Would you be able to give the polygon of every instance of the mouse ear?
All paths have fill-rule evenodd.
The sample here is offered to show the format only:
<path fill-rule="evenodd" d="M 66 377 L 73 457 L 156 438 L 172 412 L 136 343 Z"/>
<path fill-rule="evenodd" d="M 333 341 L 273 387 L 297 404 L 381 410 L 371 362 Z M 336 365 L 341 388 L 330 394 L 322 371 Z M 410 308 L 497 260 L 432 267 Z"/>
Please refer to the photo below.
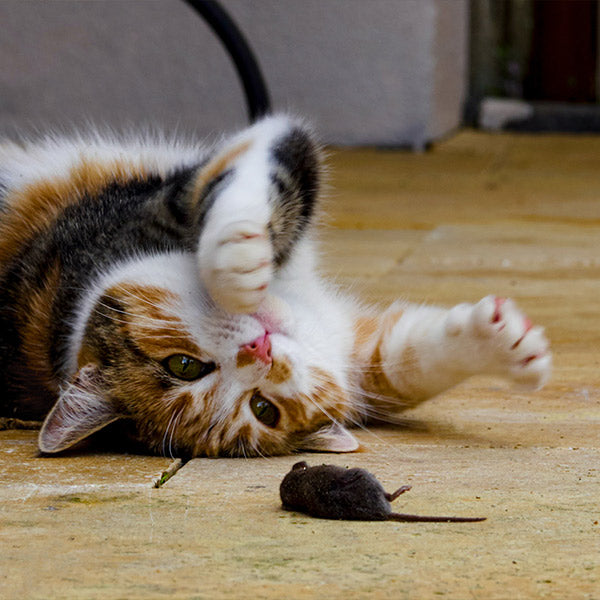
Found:
<path fill-rule="evenodd" d="M 346 429 L 338 423 L 334 423 L 331 425 L 323 428 L 309 435 L 301 441 L 298 449 L 326 452 L 338 452 L 342 453 L 356 451 L 360 445 L 354 436 Z"/>
<path fill-rule="evenodd" d="M 306 461 L 302 461 L 295 463 L 292 467 L 292 471 L 299 470 L 304 470 L 308 468 L 308 465 Z"/>
<path fill-rule="evenodd" d="M 79 370 L 65 389 L 63 389 L 58 400 L 46 418 L 39 433 L 38 444 L 40 450 L 45 453 L 56 453 L 68 448 L 114 421 L 122 417 L 115 409 L 110 401 L 106 400 L 103 393 L 101 376 L 96 365 L 88 364 Z"/>

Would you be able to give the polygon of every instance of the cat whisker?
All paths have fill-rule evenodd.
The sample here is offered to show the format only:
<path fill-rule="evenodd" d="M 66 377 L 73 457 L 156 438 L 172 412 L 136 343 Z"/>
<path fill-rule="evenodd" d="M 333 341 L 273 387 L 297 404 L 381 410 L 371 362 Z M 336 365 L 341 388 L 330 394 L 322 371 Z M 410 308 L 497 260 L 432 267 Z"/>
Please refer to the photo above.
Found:
<path fill-rule="evenodd" d="M 259 457 L 264 459 L 268 459 L 268 456 L 266 455 L 261 451 L 260 444 L 256 442 L 250 441 L 250 445 L 254 454 L 254 456 L 259 456 Z"/>
<path fill-rule="evenodd" d="M 134 317 L 136 319 L 149 321 L 153 323 L 164 323 L 172 325 L 180 321 L 175 317 L 170 318 L 166 318 L 150 317 L 146 315 L 141 315 L 138 313 L 131 312 L 124 309 L 112 306 L 100 301 L 96 304 L 106 309 L 111 312 L 103 315 L 110 318 L 110 313 L 117 313 L 122 315 Z"/>
<path fill-rule="evenodd" d="M 389 447 L 393 446 L 366 426 L 362 419 L 348 415 L 345 419 L 347 423 L 364 431 L 381 443 Z M 339 426 L 344 426 L 340 422 L 331 415 L 315 400 L 310 396 L 306 396 L 310 402 L 311 402 L 335 424 Z M 359 408 L 364 409 L 364 405 Z M 359 413 L 363 414 L 361 409 Z"/>
<path fill-rule="evenodd" d="M 238 437 L 237 444 L 237 455 L 240 456 L 240 455 L 247 459 L 248 457 L 246 451 L 245 445 L 242 439 Z"/>
<path fill-rule="evenodd" d="M 138 294 L 136 294 L 129 289 L 127 289 L 117 284 L 116 288 L 123 293 L 124 297 L 130 299 L 134 299 L 153 308 L 164 308 L 161 304 L 154 302 L 150 300 L 146 297 Z"/>
<path fill-rule="evenodd" d="M 175 457 L 173 453 L 173 440 L 175 433 L 180 421 L 183 414 L 184 408 L 179 411 L 177 418 L 174 420 L 169 441 L 169 453 L 171 458 L 174 459 Z"/>
<path fill-rule="evenodd" d="M 132 322 L 126 319 L 121 319 L 113 315 L 107 314 L 103 312 L 97 311 L 97 314 L 106 318 L 115 323 L 123 325 L 131 325 Z M 145 323 L 133 323 L 136 325 L 139 327 L 156 328 L 168 327 L 168 326 L 172 327 L 172 323 Z M 161 337 L 169 337 L 176 338 L 181 337 L 178 335 L 161 334 L 157 335 L 147 336 L 152 338 Z"/>
<path fill-rule="evenodd" d="M 181 329 L 181 324 L 165 321 L 154 320 L 137 315 L 132 315 L 135 320 L 129 320 L 99 311 L 97 311 L 98 314 L 112 321 L 112 322 L 127 325 L 137 325 L 138 327 L 157 328 L 171 328 L 175 325 L 179 332 Z M 154 334 L 147 336 L 149 338 L 180 339 L 182 333 L 174 334 L 164 334 L 166 333 Z"/>
<path fill-rule="evenodd" d="M 175 410 L 173 411 L 166 428 L 163 436 L 162 447 L 162 452 L 163 456 L 167 456 L 167 438 L 169 438 L 169 434 L 172 426 L 175 422 L 176 416 L 180 417 L 183 411 L 183 408 L 179 411 Z M 173 431 L 170 435 L 169 444 L 169 448 L 172 459 L 171 447 L 174 430 L 173 427 Z"/>
<path fill-rule="evenodd" d="M 410 405 L 402 401 L 401 397 L 383 394 L 365 390 L 362 386 L 348 382 L 345 387 L 356 399 L 370 399 L 380 403 L 381 404 L 390 406 L 390 412 L 399 412 L 402 408 L 406 408 Z M 363 401 L 359 407 L 358 412 L 360 413 L 371 408 L 376 408 L 372 404 Z M 319 380 L 318 374 L 314 377 Z M 326 383 L 325 379 L 321 380 Z"/>
<path fill-rule="evenodd" d="M 402 401 L 402 399 L 396 396 L 392 396 L 364 390 L 361 388 L 355 391 L 356 395 L 366 399 L 372 400 L 381 404 L 390 406 L 390 412 L 398 412 L 404 408 L 408 408 L 409 404 Z M 372 403 L 366 402 L 360 408 L 365 408 L 374 407 Z"/>

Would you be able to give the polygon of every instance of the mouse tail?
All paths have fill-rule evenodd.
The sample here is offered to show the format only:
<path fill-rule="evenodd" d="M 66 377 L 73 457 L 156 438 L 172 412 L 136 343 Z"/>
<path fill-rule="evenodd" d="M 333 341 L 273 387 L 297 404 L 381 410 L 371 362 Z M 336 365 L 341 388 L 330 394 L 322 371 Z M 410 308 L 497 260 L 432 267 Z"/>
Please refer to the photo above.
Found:
<path fill-rule="evenodd" d="M 410 514 L 396 513 L 390 513 L 387 519 L 404 522 L 451 522 L 449 523 L 458 522 L 479 522 L 487 519 L 484 517 L 451 517 L 423 516 Z"/>

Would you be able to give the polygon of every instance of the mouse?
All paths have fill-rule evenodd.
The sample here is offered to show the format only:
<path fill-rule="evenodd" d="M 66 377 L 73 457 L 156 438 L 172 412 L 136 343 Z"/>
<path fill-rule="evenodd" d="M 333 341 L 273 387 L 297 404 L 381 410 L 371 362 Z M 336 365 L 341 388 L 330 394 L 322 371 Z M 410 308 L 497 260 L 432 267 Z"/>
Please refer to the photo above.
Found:
<path fill-rule="evenodd" d="M 346 468 L 326 464 L 311 467 L 304 461 L 295 463 L 290 471 L 286 474 L 280 486 L 280 492 L 283 508 L 307 514 L 314 517 L 326 519 L 375 521 L 390 520 L 408 522 L 471 522 L 484 521 L 486 517 L 463 517 L 425 516 L 392 512 L 391 502 L 401 495 L 410 490 L 412 486 L 405 485 L 390 493 L 386 492 L 381 484 L 371 472 L 361 468 Z"/>

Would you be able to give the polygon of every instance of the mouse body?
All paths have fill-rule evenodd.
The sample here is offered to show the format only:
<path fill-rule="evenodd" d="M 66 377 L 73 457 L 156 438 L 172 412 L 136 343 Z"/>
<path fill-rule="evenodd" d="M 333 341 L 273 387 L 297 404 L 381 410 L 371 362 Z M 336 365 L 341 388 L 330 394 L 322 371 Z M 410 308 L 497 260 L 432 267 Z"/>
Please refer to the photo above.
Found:
<path fill-rule="evenodd" d="M 294 464 L 291 471 L 284 478 L 280 486 L 280 495 L 284 509 L 302 512 L 314 517 L 328 519 L 378 521 L 387 520 L 433 522 L 472 522 L 485 520 L 485 518 L 451 517 L 423 516 L 393 512 L 390 503 L 400 495 L 410 490 L 412 486 L 403 486 L 392 493 L 387 493 L 372 473 L 360 468 L 345 468 L 332 465 L 322 465 L 311 467 L 304 461 Z"/>

